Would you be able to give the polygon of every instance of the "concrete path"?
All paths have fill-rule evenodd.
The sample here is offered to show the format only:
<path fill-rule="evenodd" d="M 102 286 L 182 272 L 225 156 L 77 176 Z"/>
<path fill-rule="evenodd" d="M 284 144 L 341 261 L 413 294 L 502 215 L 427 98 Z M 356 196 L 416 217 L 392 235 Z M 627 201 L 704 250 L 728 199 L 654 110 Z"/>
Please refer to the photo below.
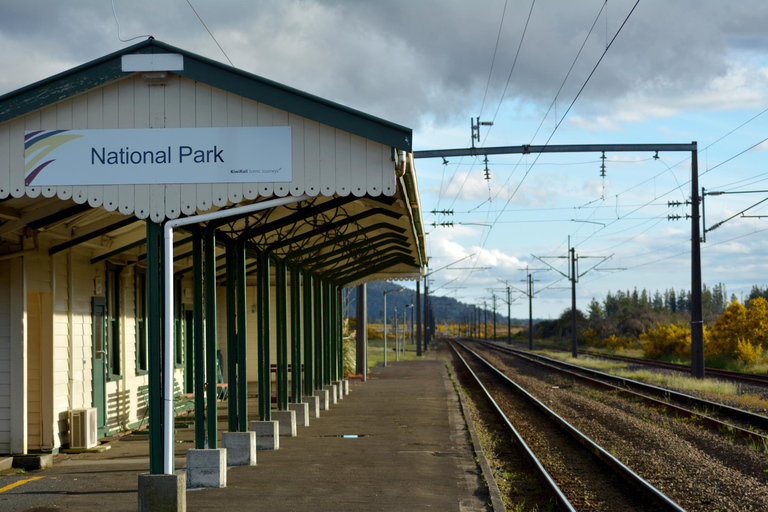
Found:
<path fill-rule="evenodd" d="M 297 437 L 281 438 L 279 451 L 258 451 L 257 466 L 228 468 L 226 488 L 187 491 L 187 510 L 352 511 L 439 510 L 488 511 L 488 491 L 482 481 L 455 391 L 441 359 L 395 363 L 386 368 L 374 368 L 367 382 L 352 381 L 349 394 L 305 427 L 299 428 Z M 137 509 L 137 475 L 148 470 L 148 442 L 134 434 L 114 441 L 112 450 L 98 454 L 63 455 L 56 458 L 54 468 L 21 475 L 0 476 L 0 489 L 23 479 L 27 481 L 0 493 L 0 509 L 5 511 L 46 510 L 109 510 L 113 512 Z M 193 447 L 193 429 L 181 429 L 177 435 L 177 468 L 183 470 L 185 449 Z M 226 409 L 220 409 L 220 426 L 226 428 L 221 414 Z"/>

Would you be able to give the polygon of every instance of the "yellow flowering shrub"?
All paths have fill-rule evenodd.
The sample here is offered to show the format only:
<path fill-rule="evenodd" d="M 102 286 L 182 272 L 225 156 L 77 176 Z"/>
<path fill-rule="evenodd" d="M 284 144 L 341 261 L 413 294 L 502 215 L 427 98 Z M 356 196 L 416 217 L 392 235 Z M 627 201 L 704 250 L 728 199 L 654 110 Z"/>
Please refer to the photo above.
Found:
<path fill-rule="evenodd" d="M 584 343 L 590 346 L 599 346 L 598 333 L 590 327 L 581 331 L 579 334 L 579 336 Z"/>
<path fill-rule="evenodd" d="M 747 364 L 757 363 L 762 357 L 762 348 L 759 344 L 756 346 L 744 339 L 740 339 L 737 341 L 736 352 L 736 358 Z"/>
<path fill-rule="evenodd" d="M 620 336 L 616 336 L 615 334 L 611 334 L 609 337 L 605 338 L 600 342 L 601 346 L 615 350 L 623 350 L 631 347 L 635 342 L 632 338 L 628 337 Z"/>
<path fill-rule="evenodd" d="M 669 324 L 663 325 L 657 322 L 655 327 L 644 332 L 639 336 L 645 358 L 657 359 L 664 356 L 690 357 L 691 345 L 691 332 L 689 327 L 683 325 L 673 324 Z"/>

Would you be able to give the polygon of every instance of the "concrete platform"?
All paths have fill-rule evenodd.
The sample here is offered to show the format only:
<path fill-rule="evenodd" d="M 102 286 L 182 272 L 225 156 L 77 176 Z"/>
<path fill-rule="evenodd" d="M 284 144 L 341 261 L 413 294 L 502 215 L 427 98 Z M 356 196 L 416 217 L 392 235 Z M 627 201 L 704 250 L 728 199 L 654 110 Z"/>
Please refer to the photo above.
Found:
<path fill-rule="evenodd" d="M 258 495 L 258 502 L 271 511 L 320 510 L 353 511 L 367 510 L 388 511 L 416 510 L 487 511 L 488 491 L 481 479 L 453 385 L 448 377 L 444 362 L 432 360 L 396 363 L 384 368 L 373 368 L 367 382 L 352 381 L 350 395 L 316 420 L 296 438 L 283 438 L 279 452 L 260 452 L 256 473 L 240 468 L 230 468 L 227 488 L 187 494 L 188 511 L 207 510 L 230 503 L 246 503 Z"/>
<path fill-rule="evenodd" d="M 367 382 L 350 381 L 351 392 L 345 399 L 301 430 L 301 436 L 283 438 L 280 449 L 258 452 L 258 466 L 229 467 L 225 488 L 212 488 L 186 492 L 187 511 L 263 509 L 273 511 L 303 510 L 376 511 L 415 510 L 488 511 L 488 492 L 482 479 L 460 410 L 459 401 L 442 360 L 421 360 L 393 364 L 372 369 Z M 38 474 L 45 478 L 24 483 L 5 492 L 0 507 L 5 512 L 27 511 L 31 509 L 64 509 L 72 511 L 109 510 L 113 512 L 136 511 L 138 503 L 138 474 L 149 472 L 148 441 L 145 433 L 115 438 L 111 451 L 103 453 L 63 454 L 54 457 L 54 467 L 38 472 L 0 477 L 0 488 Z M 193 447 L 194 428 L 176 429 L 176 472 L 186 469 L 186 449 Z M 227 402 L 219 402 L 219 436 L 226 428 Z M 249 419 L 257 419 L 255 400 L 249 403 Z"/>

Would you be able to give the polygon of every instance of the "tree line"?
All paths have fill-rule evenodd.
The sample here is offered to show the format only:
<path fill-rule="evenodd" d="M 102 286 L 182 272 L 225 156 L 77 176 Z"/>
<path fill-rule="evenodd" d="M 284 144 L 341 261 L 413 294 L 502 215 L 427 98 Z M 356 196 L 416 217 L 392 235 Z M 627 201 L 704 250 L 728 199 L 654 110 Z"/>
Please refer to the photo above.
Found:
<path fill-rule="evenodd" d="M 661 291 L 657 290 L 652 293 L 645 289 L 640 291 L 636 288 L 630 292 L 619 290 L 614 293 L 609 291 L 601 303 L 593 298 L 587 308 L 587 318 L 591 320 L 608 319 L 620 319 L 638 315 L 643 312 L 649 312 L 664 313 L 672 315 L 690 313 L 691 309 L 691 291 L 683 289 L 677 290 L 672 288 Z M 702 287 L 702 305 L 705 322 L 713 322 L 724 312 L 728 304 L 726 288 L 722 282 L 710 288 L 705 283 Z M 761 291 L 768 296 L 768 288 Z"/>

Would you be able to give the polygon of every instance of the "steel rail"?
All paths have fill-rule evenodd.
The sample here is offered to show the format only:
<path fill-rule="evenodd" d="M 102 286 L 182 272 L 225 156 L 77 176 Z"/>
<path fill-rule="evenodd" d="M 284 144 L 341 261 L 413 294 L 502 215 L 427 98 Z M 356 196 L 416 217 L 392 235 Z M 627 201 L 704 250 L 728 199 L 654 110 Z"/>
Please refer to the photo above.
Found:
<path fill-rule="evenodd" d="M 514 438 L 524 455 L 533 466 L 535 471 L 543 482 L 545 487 L 549 489 L 554 496 L 561 510 L 569 512 L 576 512 L 576 509 L 573 507 L 525 441 L 506 416 L 472 369 L 462 355 L 458 352 L 453 344 L 449 342 L 449 344 L 464 365 L 464 367 L 474 379 L 476 383 L 482 390 L 486 399 L 491 405 L 500 421 L 502 421 L 510 435 Z"/>
<path fill-rule="evenodd" d="M 669 362 L 652 360 L 594 352 L 586 350 L 579 350 L 579 353 L 596 357 L 627 362 L 634 364 L 646 365 L 683 372 L 690 374 L 690 366 Z M 768 385 L 768 375 L 750 373 L 746 373 L 729 370 L 711 368 L 705 368 L 705 376 L 714 376 L 726 379 L 742 381 L 754 383 L 762 385 Z"/>
<path fill-rule="evenodd" d="M 549 408 L 508 377 L 494 366 L 464 344 L 456 342 L 475 357 L 492 372 L 500 378 L 510 387 L 519 393 L 573 437 L 612 469 L 643 492 L 664 510 L 679 512 L 684 512 L 684 509 L 616 458 L 574 427 L 563 418 Z"/>
<path fill-rule="evenodd" d="M 677 363 L 609 354 L 587 350 L 579 350 L 578 353 L 606 359 L 622 361 L 628 362 L 634 364 L 652 366 L 690 374 L 690 365 L 686 365 Z M 761 385 L 768 385 L 768 374 L 763 374 L 749 373 L 706 367 L 705 372 L 705 376 L 714 376 L 726 379 L 755 383 Z M 571 352 L 567 349 L 553 345 L 538 344 L 539 348 L 548 349 L 565 352 Z M 524 343 L 518 342 L 513 342 L 524 345 Z"/>
<path fill-rule="evenodd" d="M 671 404 L 668 400 L 672 398 L 698 407 L 714 409 L 721 414 L 740 420 L 754 427 L 768 431 L 768 417 L 726 405 L 634 380 L 609 374 L 525 351 L 519 350 L 489 342 L 476 341 L 481 344 L 502 352 L 509 353 L 526 360 L 548 367 L 557 371 L 566 373 L 576 378 L 589 379 L 580 372 L 624 386 L 616 388 L 628 393 L 634 393 L 628 388 L 632 387 L 668 399 L 656 402 L 660 405 L 678 410 L 682 414 L 699 417 L 706 423 L 718 429 L 722 427 L 733 429 L 743 437 L 768 443 L 768 437 L 741 427 L 724 422 L 703 414 Z M 636 396 L 649 401 L 654 399 L 645 395 L 634 392 Z M 591 378 L 590 382 L 598 382 Z"/>

